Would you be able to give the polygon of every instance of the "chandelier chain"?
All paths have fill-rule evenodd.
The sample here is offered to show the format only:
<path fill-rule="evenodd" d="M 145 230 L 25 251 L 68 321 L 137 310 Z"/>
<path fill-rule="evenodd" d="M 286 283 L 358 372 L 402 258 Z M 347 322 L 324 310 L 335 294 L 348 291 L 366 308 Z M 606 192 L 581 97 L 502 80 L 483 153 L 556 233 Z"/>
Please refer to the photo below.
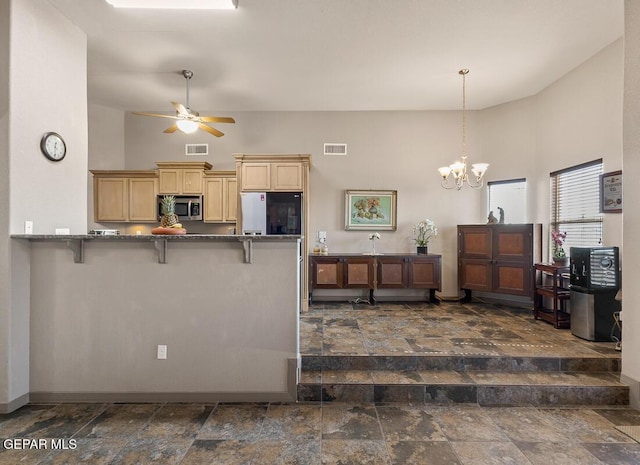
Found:
<path fill-rule="evenodd" d="M 466 145 L 466 76 L 470 70 L 465 68 L 458 71 L 462 78 L 462 154 L 461 161 L 457 161 L 449 166 L 442 167 L 438 169 L 442 177 L 441 186 L 447 189 L 455 189 L 460 190 L 465 183 L 472 188 L 477 189 L 483 187 L 483 178 L 489 164 L 485 163 L 474 163 L 469 171 L 473 174 L 474 178 L 470 179 L 467 166 Z"/>
<path fill-rule="evenodd" d="M 466 75 L 470 71 L 467 69 L 463 69 L 459 72 L 462 76 L 462 136 L 462 157 L 466 159 Z"/>

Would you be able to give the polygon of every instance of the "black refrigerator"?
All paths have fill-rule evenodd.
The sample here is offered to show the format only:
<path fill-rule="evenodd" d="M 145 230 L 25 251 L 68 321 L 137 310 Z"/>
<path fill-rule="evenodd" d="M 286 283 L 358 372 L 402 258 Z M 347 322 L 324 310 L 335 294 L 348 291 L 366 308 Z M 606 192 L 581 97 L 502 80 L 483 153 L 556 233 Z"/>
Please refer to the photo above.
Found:
<path fill-rule="evenodd" d="M 617 328 L 613 314 L 620 311 L 620 302 L 614 299 L 620 287 L 619 247 L 570 247 L 571 328 L 572 334 L 581 338 L 592 341 L 613 341 L 613 331 Z"/>

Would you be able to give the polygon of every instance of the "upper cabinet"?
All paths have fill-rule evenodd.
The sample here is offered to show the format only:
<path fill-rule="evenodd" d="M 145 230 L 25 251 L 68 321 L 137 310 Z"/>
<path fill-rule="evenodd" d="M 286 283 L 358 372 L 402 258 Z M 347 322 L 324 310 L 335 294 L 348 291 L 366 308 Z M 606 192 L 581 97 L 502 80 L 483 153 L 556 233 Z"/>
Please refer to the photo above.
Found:
<path fill-rule="evenodd" d="M 235 154 L 237 170 L 240 176 L 240 191 L 278 191 L 301 192 L 305 191 L 310 163 L 310 155 L 282 155 L 260 154 Z"/>
<path fill-rule="evenodd" d="M 211 164 L 207 162 L 155 162 L 158 167 L 159 181 L 159 193 L 162 194 L 186 195 L 193 194 L 202 195 L 204 191 L 203 178 L 203 172 L 212 168 Z"/>
<path fill-rule="evenodd" d="M 235 223 L 237 216 L 237 188 L 236 175 L 235 171 L 205 171 L 204 176 L 204 216 L 203 220 L 206 222 L 225 223 Z"/>
<path fill-rule="evenodd" d="M 157 222 L 157 208 L 156 197 L 158 193 L 158 179 L 156 171 L 146 170 L 117 171 L 109 170 L 92 170 L 94 181 L 94 221 L 99 222 Z"/>

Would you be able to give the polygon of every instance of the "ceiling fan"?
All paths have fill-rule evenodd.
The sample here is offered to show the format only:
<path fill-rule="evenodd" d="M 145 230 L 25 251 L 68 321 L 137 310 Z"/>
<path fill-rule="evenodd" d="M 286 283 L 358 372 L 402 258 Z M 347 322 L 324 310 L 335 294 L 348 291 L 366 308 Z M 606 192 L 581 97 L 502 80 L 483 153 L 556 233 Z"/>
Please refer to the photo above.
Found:
<path fill-rule="evenodd" d="M 234 119 L 230 117 L 200 116 L 198 112 L 191 110 L 189 104 L 189 81 L 193 76 L 193 72 L 189 70 L 183 70 L 182 74 L 186 80 L 186 106 L 180 103 L 175 102 L 171 102 L 177 111 L 175 116 L 160 114 L 141 112 L 134 112 L 132 114 L 168 118 L 178 121 L 163 132 L 167 133 L 172 133 L 179 130 L 185 133 L 193 133 L 199 128 L 217 137 L 222 137 L 224 133 L 204 123 L 235 123 Z"/>

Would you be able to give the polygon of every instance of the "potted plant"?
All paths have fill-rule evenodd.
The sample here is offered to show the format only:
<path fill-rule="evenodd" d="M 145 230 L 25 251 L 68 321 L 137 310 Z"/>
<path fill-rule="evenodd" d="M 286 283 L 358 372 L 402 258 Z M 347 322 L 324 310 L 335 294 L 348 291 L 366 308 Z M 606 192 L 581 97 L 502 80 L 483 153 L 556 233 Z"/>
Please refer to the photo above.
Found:
<path fill-rule="evenodd" d="M 568 258 L 565 251 L 563 247 L 568 233 L 555 230 L 551 232 L 552 240 L 552 256 L 554 264 L 561 266 L 567 266 Z"/>
<path fill-rule="evenodd" d="M 428 252 L 428 244 L 431 239 L 437 236 L 437 228 L 435 224 L 432 220 L 428 219 L 424 219 L 419 222 L 413 226 L 413 239 L 417 247 L 417 253 L 426 255 Z"/>

